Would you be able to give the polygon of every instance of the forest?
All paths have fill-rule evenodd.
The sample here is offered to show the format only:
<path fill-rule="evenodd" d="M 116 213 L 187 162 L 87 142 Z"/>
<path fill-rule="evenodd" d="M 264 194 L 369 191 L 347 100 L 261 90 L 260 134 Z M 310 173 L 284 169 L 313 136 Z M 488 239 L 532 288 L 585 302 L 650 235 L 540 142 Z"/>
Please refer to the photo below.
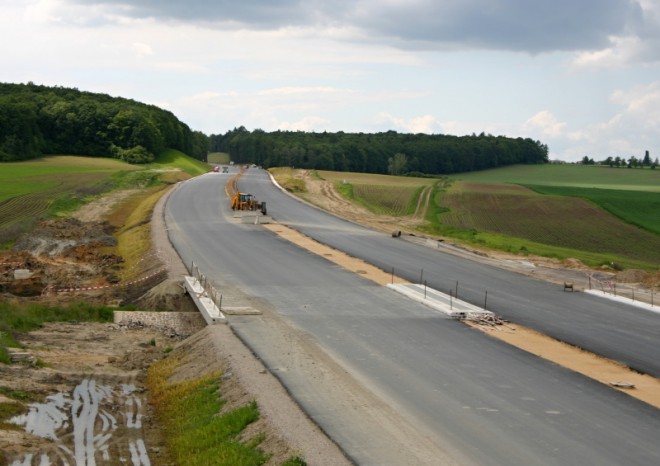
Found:
<path fill-rule="evenodd" d="M 398 133 L 394 131 L 379 133 L 326 133 L 278 131 L 268 133 L 261 130 L 248 131 L 243 126 L 221 135 L 209 136 L 211 152 L 227 152 L 236 163 L 253 163 L 268 168 L 278 166 L 341 171 L 418 176 L 474 171 L 514 164 L 539 164 L 548 162 L 548 146 L 528 138 L 514 138 L 481 134 L 465 136 L 437 135 Z"/>
<path fill-rule="evenodd" d="M 0 161 L 19 161 L 52 154 L 78 155 L 116 158 L 132 163 L 147 163 L 166 148 L 177 149 L 197 159 L 206 160 L 208 146 L 208 137 L 200 132 L 193 131 L 170 112 L 156 107 L 131 100 L 97 93 L 84 92 L 71 88 L 42 86 L 31 83 L 25 84 L 0 83 Z"/>
<path fill-rule="evenodd" d="M 250 131 L 241 126 L 222 134 L 208 136 L 201 132 L 192 130 L 169 111 L 133 100 L 69 88 L 27 84 L 0 83 L 0 161 L 26 160 L 44 155 L 59 154 L 117 158 L 132 163 L 146 163 L 169 147 L 205 162 L 208 152 L 227 152 L 235 163 L 252 163 L 268 168 L 276 166 L 399 175 L 426 176 L 474 171 L 514 164 L 538 164 L 548 162 L 548 149 L 546 145 L 528 138 L 514 138 L 484 134 L 463 136 L 398 133 L 394 131 L 367 133 L 280 131 L 268 132 L 258 129 Z"/>

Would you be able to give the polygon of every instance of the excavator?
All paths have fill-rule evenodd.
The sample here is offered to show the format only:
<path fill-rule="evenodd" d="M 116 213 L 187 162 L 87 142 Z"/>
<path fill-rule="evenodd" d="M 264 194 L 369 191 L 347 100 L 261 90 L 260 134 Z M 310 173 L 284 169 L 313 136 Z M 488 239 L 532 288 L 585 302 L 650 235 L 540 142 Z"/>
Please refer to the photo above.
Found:
<path fill-rule="evenodd" d="M 245 193 L 241 193 L 237 191 L 234 195 L 231 201 L 231 206 L 232 210 L 243 210 L 254 211 L 259 210 L 263 215 L 267 215 L 266 201 L 259 202 L 254 195 Z"/>

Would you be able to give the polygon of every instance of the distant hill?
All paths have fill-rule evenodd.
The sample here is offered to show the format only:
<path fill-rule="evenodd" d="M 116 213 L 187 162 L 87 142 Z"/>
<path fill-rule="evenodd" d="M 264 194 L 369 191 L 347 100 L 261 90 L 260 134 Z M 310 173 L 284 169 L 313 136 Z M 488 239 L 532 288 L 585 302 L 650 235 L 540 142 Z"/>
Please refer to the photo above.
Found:
<path fill-rule="evenodd" d="M 0 83 L 0 161 L 14 161 L 30 159 L 43 155 L 62 154 L 117 158 L 132 163 L 144 163 L 153 161 L 155 156 L 168 148 L 176 149 L 196 159 L 205 160 L 208 146 L 208 137 L 200 132 L 193 131 L 170 112 L 157 107 L 132 100 L 103 94 L 86 92 L 71 88 L 42 86 L 31 83 L 25 84 Z"/>

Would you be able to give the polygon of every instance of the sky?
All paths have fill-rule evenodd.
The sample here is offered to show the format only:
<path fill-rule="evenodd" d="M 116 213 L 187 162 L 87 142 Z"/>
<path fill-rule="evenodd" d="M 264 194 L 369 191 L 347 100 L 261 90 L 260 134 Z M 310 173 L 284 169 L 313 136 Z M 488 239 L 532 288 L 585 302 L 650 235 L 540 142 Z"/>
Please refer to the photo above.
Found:
<path fill-rule="evenodd" d="M 578 161 L 585 156 L 599 161 L 611 156 L 642 158 L 648 149 L 652 159 L 660 156 L 660 0 L 161 0 L 0 0 L 0 81 L 70 87 L 129 98 L 168 109 L 191 128 L 209 134 L 221 134 L 236 127 L 267 130 L 424 133 L 462 135 L 477 133 L 532 138 L 548 145 L 551 160 Z"/>

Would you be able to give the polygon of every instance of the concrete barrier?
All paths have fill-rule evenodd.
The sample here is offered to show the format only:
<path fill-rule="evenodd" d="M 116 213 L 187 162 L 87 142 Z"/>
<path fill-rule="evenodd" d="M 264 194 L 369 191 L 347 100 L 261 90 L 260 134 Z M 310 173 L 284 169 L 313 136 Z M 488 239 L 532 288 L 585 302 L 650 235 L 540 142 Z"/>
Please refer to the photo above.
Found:
<path fill-rule="evenodd" d="M 202 285 L 196 277 L 189 276 L 185 276 L 184 281 L 185 287 L 187 291 L 192 298 L 208 325 L 211 325 L 219 323 L 227 323 L 226 317 L 216 305 L 212 298 L 208 296 Z"/>

